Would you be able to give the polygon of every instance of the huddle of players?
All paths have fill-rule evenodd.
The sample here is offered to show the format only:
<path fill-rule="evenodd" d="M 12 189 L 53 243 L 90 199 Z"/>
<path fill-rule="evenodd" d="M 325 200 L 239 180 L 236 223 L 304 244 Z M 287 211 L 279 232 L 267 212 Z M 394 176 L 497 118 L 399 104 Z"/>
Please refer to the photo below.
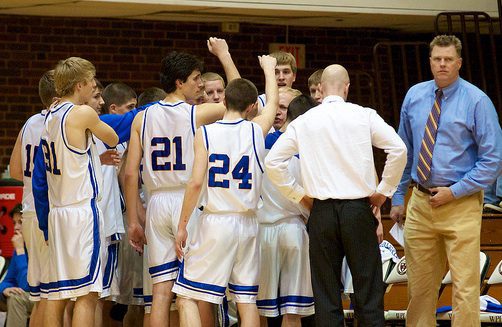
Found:
<path fill-rule="evenodd" d="M 314 309 L 308 264 L 308 239 L 302 217 L 308 217 L 306 209 L 282 197 L 265 177 L 262 184 L 263 160 L 267 152 L 292 118 L 286 108 L 292 98 L 300 93 L 290 88 L 296 76 L 296 66 L 293 56 L 283 53 L 258 58 L 266 79 L 266 92 L 257 105 L 257 90 L 250 81 L 240 78 L 224 40 L 210 37 L 207 47 L 222 63 L 229 83 L 224 94 L 224 104 L 190 105 L 200 101 L 204 86 L 201 76 L 202 63 L 190 54 L 173 52 L 162 60 L 161 81 L 164 91 L 152 88 L 140 96 L 139 101 L 161 100 L 132 110 L 136 105 L 135 92 L 123 84 L 110 84 L 104 91 L 96 79 L 93 64 L 80 58 L 67 58 L 40 80 L 39 91 L 45 110 L 29 119 L 21 131 L 12 155 L 11 166 L 21 168 L 24 184 L 23 214 L 30 260 L 28 275 L 31 299 L 38 302 L 31 320 L 34 325 L 62 325 L 67 299 L 75 297 L 73 325 L 93 325 L 96 296 L 126 304 L 140 304 L 141 277 L 145 277 L 143 294 L 147 305 L 153 297 L 150 308 L 146 307 L 145 323 L 153 326 L 169 324 L 173 291 L 177 293 L 181 324 L 186 326 L 211 325 L 214 321 L 214 308 L 207 303 L 221 304 L 227 294 L 236 301 L 242 325 L 259 325 L 259 315 L 267 317 L 284 315 L 284 322 L 299 323 L 300 316 L 312 314 Z M 126 197 L 128 240 L 139 253 L 148 242 L 148 272 L 143 275 L 141 259 L 120 241 L 125 232 L 119 180 Z M 221 101 L 224 82 L 205 85 L 206 100 Z M 317 91 L 321 74 L 318 70 L 309 80 L 311 91 Z M 99 307 L 107 317 L 112 305 L 100 301 Z M 289 168 L 298 176 L 300 167 L 293 160 Z M 301 98 L 296 107 L 315 106 Z M 96 119 L 103 106 L 108 113 Z M 258 209 L 261 193 L 265 204 Z M 126 164 L 118 167 L 127 156 Z M 141 192 L 141 180 L 146 191 Z M 85 175 L 81 180 L 75 174 Z"/>

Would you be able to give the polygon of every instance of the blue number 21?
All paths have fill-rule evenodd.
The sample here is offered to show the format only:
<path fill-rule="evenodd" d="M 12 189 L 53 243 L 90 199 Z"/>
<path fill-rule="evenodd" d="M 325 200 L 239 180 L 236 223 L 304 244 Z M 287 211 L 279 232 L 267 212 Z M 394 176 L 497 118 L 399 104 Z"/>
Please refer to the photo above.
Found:
<path fill-rule="evenodd" d="M 172 143 L 174 144 L 175 148 L 174 160 L 171 160 L 174 162 L 173 166 L 169 160 L 161 164 L 158 160 L 161 158 L 168 158 L 171 154 L 171 140 L 166 137 L 156 137 L 152 138 L 151 142 L 151 146 L 163 145 L 163 150 L 156 150 L 152 151 L 151 155 L 152 163 L 152 169 L 155 171 L 185 170 L 186 170 L 186 165 L 182 161 L 183 158 L 182 153 L 182 138 L 179 136 L 177 136 L 172 139 Z"/>
<path fill-rule="evenodd" d="M 211 154 L 208 161 L 213 163 L 219 161 L 223 162 L 221 166 L 214 166 L 209 169 L 208 186 L 213 187 L 229 188 L 229 180 L 227 179 L 216 180 L 216 175 L 219 174 L 224 175 L 228 174 L 230 167 L 230 160 L 227 154 Z M 253 185 L 249 182 L 252 178 L 252 173 L 249 172 L 249 156 L 243 156 L 238 162 L 235 166 L 232 171 L 232 178 L 235 180 L 242 180 L 238 185 L 240 189 L 251 189 Z"/>

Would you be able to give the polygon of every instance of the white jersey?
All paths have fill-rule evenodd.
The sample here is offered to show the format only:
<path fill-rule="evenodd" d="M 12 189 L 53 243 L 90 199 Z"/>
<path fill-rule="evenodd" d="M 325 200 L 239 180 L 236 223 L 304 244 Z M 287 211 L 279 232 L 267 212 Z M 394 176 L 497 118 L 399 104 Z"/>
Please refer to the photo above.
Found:
<path fill-rule="evenodd" d="M 125 230 L 123 220 L 123 209 L 124 203 L 118 181 L 118 174 L 117 167 L 110 165 L 102 165 L 101 167 L 103 179 L 102 197 L 98 204 L 103 214 L 105 232 L 104 236 L 109 237 L 118 234 L 124 234 Z M 103 142 L 99 139 L 95 141 L 98 154 L 100 155 L 108 150 Z M 127 143 L 118 144 L 115 149 L 119 152 L 121 158 L 122 157 L 127 147 Z"/>
<path fill-rule="evenodd" d="M 202 127 L 204 143 L 208 153 L 208 168 L 206 193 L 203 199 L 203 205 L 207 211 L 215 213 L 232 213 L 245 212 L 257 209 L 260 197 L 263 169 L 263 162 L 265 149 L 262 129 L 258 124 L 240 119 L 238 120 L 222 120 Z"/>
<path fill-rule="evenodd" d="M 271 182 L 266 173 L 265 174 L 263 180 L 262 191 L 263 205 L 257 212 L 257 217 L 260 224 L 269 223 L 269 224 L 274 223 L 284 218 L 288 218 L 304 216 L 308 218 L 308 210 L 298 203 L 294 203 L 282 195 L 278 189 Z M 297 181 L 301 181 L 300 168 L 300 163 L 298 158 L 295 156 L 289 161 L 288 169 L 291 175 L 294 176 Z"/>
<path fill-rule="evenodd" d="M 184 102 L 180 101 L 176 103 L 167 103 L 159 101 L 145 109 L 143 119 L 141 131 L 141 140 L 143 151 L 143 165 L 142 178 L 148 192 L 164 189 L 184 187 L 190 179 L 193 165 L 194 155 L 193 146 L 196 123 L 195 107 Z"/>
<path fill-rule="evenodd" d="M 47 177 L 49 201 L 52 207 L 65 207 L 69 206 L 90 204 L 91 199 L 97 199 L 102 186 L 102 178 L 100 164 L 94 144 L 92 135 L 90 132 L 87 138 L 87 146 L 85 150 L 77 148 L 69 144 L 66 137 L 66 119 L 69 112 L 74 108 L 74 104 L 68 102 L 64 102 L 51 109 L 45 121 L 45 126 L 42 135 L 42 148 L 44 155 Z"/>
<path fill-rule="evenodd" d="M 34 160 L 34 154 L 40 143 L 40 139 L 44 126 L 44 121 L 46 116 L 47 110 L 44 110 L 40 113 L 34 115 L 28 119 L 22 129 L 21 140 L 21 162 L 23 169 L 23 197 L 22 201 L 23 207 L 23 217 L 35 216 L 35 208 L 32 190 L 32 176 Z"/>
<path fill-rule="evenodd" d="M 266 95 L 265 93 L 258 96 L 258 102 L 259 106 L 261 109 L 265 107 L 266 103 Z"/>

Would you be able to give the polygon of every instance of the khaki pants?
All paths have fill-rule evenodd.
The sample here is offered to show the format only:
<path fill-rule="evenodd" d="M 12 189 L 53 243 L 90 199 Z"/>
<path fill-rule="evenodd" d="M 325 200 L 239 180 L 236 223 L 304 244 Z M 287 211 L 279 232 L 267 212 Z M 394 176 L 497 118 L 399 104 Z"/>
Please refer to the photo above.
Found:
<path fill-rule="evenodd" d="M 445 271 L 447 259 L 452 275 L 452 303 L 453 309 L 452 326 L 480 326 L 479 315 L 480 275 L 479 268 L 480 235 L 483 199 L 483 191 L 453 201 L 437 208 L 432 208 L 429 203 L 430 196 L 415 188 L 408 204 L 405 227 L 405 253 L 407 264 L 408 286 L 408 295 L 409 301 L 407 315 L 407 326 L 428 327 L 436 325 L 436 309 L 439 289 Z"/>
<path fill-rule="evenodd" d="M 29 293 L 25 292 L 24 294 L 20 295 L 15 295 L 7 297 L 7 314 L 6 327 L 26 327 L 27 325 L 28 319 L 32 310 L 34 303 L 29 300 Z"/>

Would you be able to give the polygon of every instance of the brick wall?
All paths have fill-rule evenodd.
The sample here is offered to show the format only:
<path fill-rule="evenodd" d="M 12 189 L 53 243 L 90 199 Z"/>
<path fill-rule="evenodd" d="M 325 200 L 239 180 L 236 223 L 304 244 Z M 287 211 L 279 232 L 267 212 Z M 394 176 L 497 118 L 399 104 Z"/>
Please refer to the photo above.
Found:
<path fill-rule="evenodd" d="M 158 86 L 158 74 L 161 58 L 171 50 L 188 51 L 204 58 L 207 70 L 223 73 L 218 61 L 207 50 L 205 40 L 212 35 L 227 39 L 233 56 L 242 76 L 253 80 L 263 91 L 263 77 L 255 56 L 267 53 L 269 43 L 284 43 L 288 34 L 290 43 L 301 43 L 306 45 L 306 69 L 299 70 L 295 87 L 306 92 L 308 76 L 315 70 L 333 63 L 341 63 L 351 72 L 351 90 L 348 100 L 375 107 L 377 102 L 370 98 L 370 90 L 375 91 L 375 74 L 373 70 L 373 46 L 380 41 L 431 41 L 432 33 L 412 34 L 383 29 L 351 29 L 304 27 L 288 27 L 271 25 L 241 24 L 241 32 L 237 34 L 220 33 L 220 23 L 192 23 L 111 19 L 66 18 L 5 15 L 0 15 L 0 125 L 0 172 L 5 169 L 17 134 L 25 120 L 41 108 L 37 90 L 38 81 L 43 72 L 51 68 L 61 59 L 71 56 L 81 56 L 93 62 L 97 69 L 97 76 L 105 86 L 109 82 L 121 81 L 130 85 L 139 93 L 149 86 Z M 395 125 L 398 119 L 394 117 L 391 108 L 384 108 L 390 99 L 384 99 L 383 106 L 377 108 L 387 121 Z M 467 78 L 466 69 L 468 64 L 473 71 L 479 70 L 478 60 L 474 58 L 470 64 L 464 59 L 462 75 Z M 502 35 L 495 35 L 496 53 L 502 53 Z M 493 90 L 493 83 L 488 83 L 488 93 L 494 101 L 499 90 Z M 390 84 L 383 88 L 383 96 L 390 96 Z M 491 60 L 485 59 L 485 69 L 491 72 Z M 398 104 L 406 90 L 398 90 Z M 489 43 L 481 42 L 488 47 L 484 53 L 491 54 Z M 473 75 L 473 82 L 481 87 L 479 81 Z M 401 64 L 394 62 L 394 68 L 399 69 Z M 502 69 L 499 68 L 499 79 L 502 80 Z"/>
<path fill-rule="evenodd" d="M 0 125 L 0 170 L 5 170 L 17 133 L 26 119 L 41 109 L 37 91 L 38 80 L 44 71 L 51 68 L 61 59 L 71 56 L 81 56 L 93 62 L 97 69 L 97 77 L 105 84 L 115 81 L 122 81 L 132 86 L 139 94 L 145 88 L 158 85 L 158 73 L 162 57 L 171 50 L 189 51 L 204 58 L 207 70 L 222 72 L 217 60 L 208 53 L 205 40 L 210 36 L 224 37 L 230 45 L 232 54 L 242 76 L 254 81 L 259 89 L 263 89 L 263 77 L 255 56 L 268 52 L 268 44 L 274 42 L 285 42 L 286 28 L 282 26 L 241 24 L 241 32 L 237 34 L 222 34 L 218 23 L 190 23 L 109 19 L 65 18 L 0 15 Z M 315 70 L 336 62 L 344 65 L 351 71 L 358 70 L 372 72 L 372 47 L 376 42 L 397 37 L 395 33 L 388 30 L 370 29 L 353 29 L 349 30 L 308 27 L 289 27 L 289 42 L 306 44 L 306 68 L 299 71 L 295 87 L 307 92 L 307 78 Z"/>

